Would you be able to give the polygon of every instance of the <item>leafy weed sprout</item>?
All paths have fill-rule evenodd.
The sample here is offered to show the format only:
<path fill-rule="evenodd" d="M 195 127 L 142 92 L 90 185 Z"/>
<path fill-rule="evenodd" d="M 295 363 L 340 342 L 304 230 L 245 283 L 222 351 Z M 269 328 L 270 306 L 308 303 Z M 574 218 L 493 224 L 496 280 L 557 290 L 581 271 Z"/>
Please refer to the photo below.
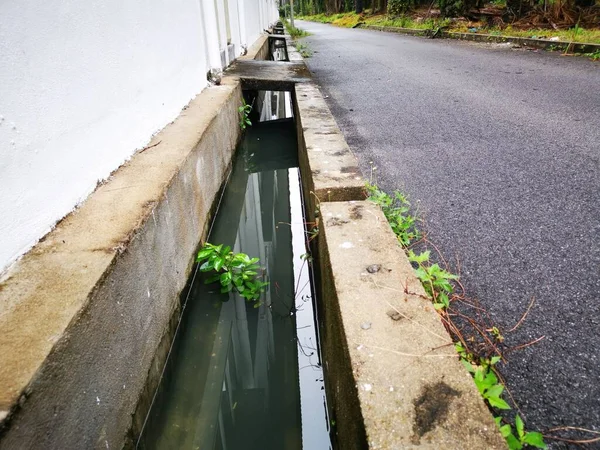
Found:
<path fill-rule="evenodd" d="M 196 259 L 200 266 L 200 271 L 205 272 L 215 271 L 214 275 L 208 278 L 205 282 L 207 284 L 213 283 L 218 281 L 221 286 L 221 293 L 227 293 L 235 290 L 240 295 L 249 301 L 255 302 L 255 307 L 261 306 L 258 300 L 268 284 L 267 282 L 260 281 L 258 274 L 259 266 L 259 258 L 251 258 L 247 255 L 243 253 L 232 253 L 230 246 L 216 245 L 206 243 L 199 252 Z"/>
<path fill-rule="evenodd" d="M 246 130 L 247 126 L 252 126 L 252 123 L 249 117 L 249 115 L 252 110 L 252 105 L 247 104 L 243 98 L 242 100 L 242 106 L 238 107 L 238 111 L 240 118 L 240 120 L 239 125 L 242 130 Z"/>
<path fill-rule="evenodd" d="M 408 247 L 412 241 L 420 238 L 420 235 L 415 226 L 415 217 L 410 214 L 410 204 L 405 196 L 401 192 L 397 191 L 391 196 L 381 190 L 375 185 L 368 183 L 366 187 L 368 195 L 368 199 L 381 207 L 383 212 L 398 240 L 403 247 Z"/>
<path fill-rule="evenodd" d="M 301 55 L 302 57 L 307 58 L 311 57 L 313 53 L 308 44 L 298 42 L 295 44 L 296 48 Z"/>
<path fill-rule="evenodd" d="M 414 265 L 416 276 L 421 282 L 426 293 L 454 341 L 454 345 L 461 362 L 473 377 L 477 389 L 492 410 L 511 410 L 511 406 L 502 397 L 506 389 L 501 377 L 495 366 L 503 359 L 500 346 L 504 341 L 504 337 L 498 328 L 482 317 L 482 312 L 476 320 L 462 313 L 460 309 L 452 308 L 452 302 L 462 302 L 474 307 L 480 311 L 485 311 L 466 297 L 458 276 L 446 268 L 431 262 L 431 253 L 430 249 L 417 253 L 411 247 L 418 242 L 427 243 L 438 249 L 417 230 L 415 217 L 410 214 L 410 204 L 405 195 L 397 190 L 392 196 L 381 190 L 373 181 L 373 175 L 376 169 L 371 162 L 371 180 L 366 186 L 366 192 L 369 200 L 380 206 L 400 244 L 407 252 L 409 261 Z M 521 450 L 525 445 L 545 449 L 546 445 L 542 434 L 538 432 L 526 431 L 521 417 L 517 414 L 514 421 L 515 435 L 511 423 L 502 424 L 502 417 L 495 417 L 496 423 L 510 450 Z M 467 338 L 463 337 L 465 330 L 465 323 L 475 334 Z M 511 331 L 515 330 L 522 323 L 533 303 L 533 300 L 529 308 Z M 544 337 L 513 348 L 513 350 L 534 344 Z M 455 324 L 455 319 L 462 320 L 462 325 Z M 464 292 L 460 293 L 455 292 L 457 287 Z"/>

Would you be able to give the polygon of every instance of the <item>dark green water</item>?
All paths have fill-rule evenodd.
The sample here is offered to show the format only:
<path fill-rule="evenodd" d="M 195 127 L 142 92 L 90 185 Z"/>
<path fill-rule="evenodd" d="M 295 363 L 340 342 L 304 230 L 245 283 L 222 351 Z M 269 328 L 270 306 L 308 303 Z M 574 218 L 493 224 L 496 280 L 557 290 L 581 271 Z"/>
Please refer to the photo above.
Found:
<path fill-rule="evenodd" d="M 233 171 L 224 193 L 209 239 L 210 243 L 230 245 L 234 252 L 243 252 L 260 259 L 263 280 L 270 282 L 258 309 L 235 294 L 220 294 L 218 287 L 204 284 L 200 273 L 191 281 L 182 320 L 158 391 L 138 445 L 141 449 L 311 449 L 327 449 L 331 447 L 320 356 L 315 328 L 308 266 L 300 256 L 306 251 L 299 180 L 295 127 L 292 119 L 259 123 L 249 128 L 237 153 Z"/>

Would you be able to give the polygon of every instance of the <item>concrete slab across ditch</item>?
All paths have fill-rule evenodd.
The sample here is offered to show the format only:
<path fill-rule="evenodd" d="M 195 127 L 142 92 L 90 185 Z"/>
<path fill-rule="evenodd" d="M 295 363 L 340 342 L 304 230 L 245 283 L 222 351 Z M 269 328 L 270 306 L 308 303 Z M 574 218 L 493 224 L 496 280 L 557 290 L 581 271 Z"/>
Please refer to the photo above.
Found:
<path fill-rule="evenodd" d="M 268 61 L 248 60 L 236 61 L 225 73 L 229 76 L 240 79 L 242 84 L 242 89 L 257 90 L 270 90 L 291 91 L 296 83 L 302 83 L 310 81 L 310 73 L 304 64 L 299 62 Z"/>

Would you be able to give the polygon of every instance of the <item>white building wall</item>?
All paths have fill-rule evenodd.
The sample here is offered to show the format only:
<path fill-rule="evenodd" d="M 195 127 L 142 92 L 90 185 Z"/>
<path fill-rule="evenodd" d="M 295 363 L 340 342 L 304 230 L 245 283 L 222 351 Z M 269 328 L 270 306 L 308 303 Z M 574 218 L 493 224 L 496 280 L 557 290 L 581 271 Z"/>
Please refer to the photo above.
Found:
<path fill-rule="evenodd" d="M 105 0 L 101 2 L 21 0 L 17 2 L 0 2 L 0 272 L 26 251 L 93 191 L 98 181 L 104 179 L 150 140 L 151 136 L 176 117 L 184 106 L 207 86 L 206 72 L 211 68 L 221 68 L 221 52 L 227 48 L 226 20 L 229 22 L 235 55 L 228 55 L 227 61 L 241 54 L 243 47 L 254 43 L 262 31 L 277 18 L 276 0 L 226 0 L 201 0 Z"/>

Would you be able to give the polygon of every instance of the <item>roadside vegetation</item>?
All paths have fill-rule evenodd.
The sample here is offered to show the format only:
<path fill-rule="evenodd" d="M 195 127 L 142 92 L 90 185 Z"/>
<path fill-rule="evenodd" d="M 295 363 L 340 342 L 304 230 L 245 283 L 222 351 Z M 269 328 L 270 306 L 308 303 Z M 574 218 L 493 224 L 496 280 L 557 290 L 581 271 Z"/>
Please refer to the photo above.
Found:
<path fill-rule="evenodd" d="M 354 27 L 360 24 L 430 30 L 443 29 L 454 32 L 490 34 L 494 35 L 546 39 L 552 39 L 564 42 L 593 43 L 600 44 L 600 2 L 596 0 L 493 0 L 489 2 L 481 0 L 378 0 L 332 1 L 334 0 L 300 0 L 295 3 L 295 13 L 298 18 L 345 27 Z M 289 4 L 279 12 L 289 15 Z"/>
<path fill-rule="evenodd" d="M 502 27 L 496 26 L 490 26 L 480 21 L 458 20 L 446 19 L 438 17 L 425 19 L 417 14 L 394 17 L 382 14 L 370 15 L 366 14 L 360 15 L 353 12 L 330 15 L 320 14 L 300 17 L 304 20 L 331 24 L 342 27 L 353 27 L 360 23 L 369 25 L 428 30 L 434 30 L 441 28 L 454 32 L 490 34 L 500 36 L 508 36 L 539 39 L 546 39 L 557 38 L 561 41 L 570 42 L 595 43 L 600 44 L 600 29 L 587 29 L 577 26 L 570 29 L 527 28 L 523 29 L 517 26 L 507 25 Z"/>
<path fill-rule="evenodd" d="M 366 194 L 369 200 L 380 206 L 400 244 L 405 250 L 418 278 L 451 337 L 458 356 L 468 372 L 472 375 L 476 386 L 495 418 L 496 423 L 510 450 L 519 450 L 525 448 L 546 448 L 545 439 L 578 444 L 600 442 L 597 432 L 574 427 L 558 427 L 542 432 L 527 430 L 518 405 L 507 388 L 499 366 L 507 362 L 511 353 L 536 344 L 542 340 L 544 335 L 523 343 L 511 343 L 511 334 L 522 326 L 535 303 L 534 298 L 513 327 L 505 331 L 496 326 L 487 312 L 477 300 L 468 296 L 460 280 L 460 264 L 450 264 L 427 237 L 426 233 L 418 229 L 419 219 L 411 214 L 411 207 L 406 195 L 397 191 L 390 195 L 379 188 L 373 180 L 373 175 L 376 168 L 372 166 L 370 182 L 366 185 Z M 592 437 L 584 439 L 572 436 L 574 430 Z M 420 295 L 413 292 L 407 294 Z"/>
<path fill-rule="evenodd" d="M 289 21 L 283 20 L 284 25 L 288 33 L 292 39 L 296 48 L 303 58 L 308 58 L 312 56 L 312 51 L 307 43 L 301 42 L 299 40 L 300 38 L 308 36 L 310 34 L 305 31 L 296 27 L 292 26 Z"/>

